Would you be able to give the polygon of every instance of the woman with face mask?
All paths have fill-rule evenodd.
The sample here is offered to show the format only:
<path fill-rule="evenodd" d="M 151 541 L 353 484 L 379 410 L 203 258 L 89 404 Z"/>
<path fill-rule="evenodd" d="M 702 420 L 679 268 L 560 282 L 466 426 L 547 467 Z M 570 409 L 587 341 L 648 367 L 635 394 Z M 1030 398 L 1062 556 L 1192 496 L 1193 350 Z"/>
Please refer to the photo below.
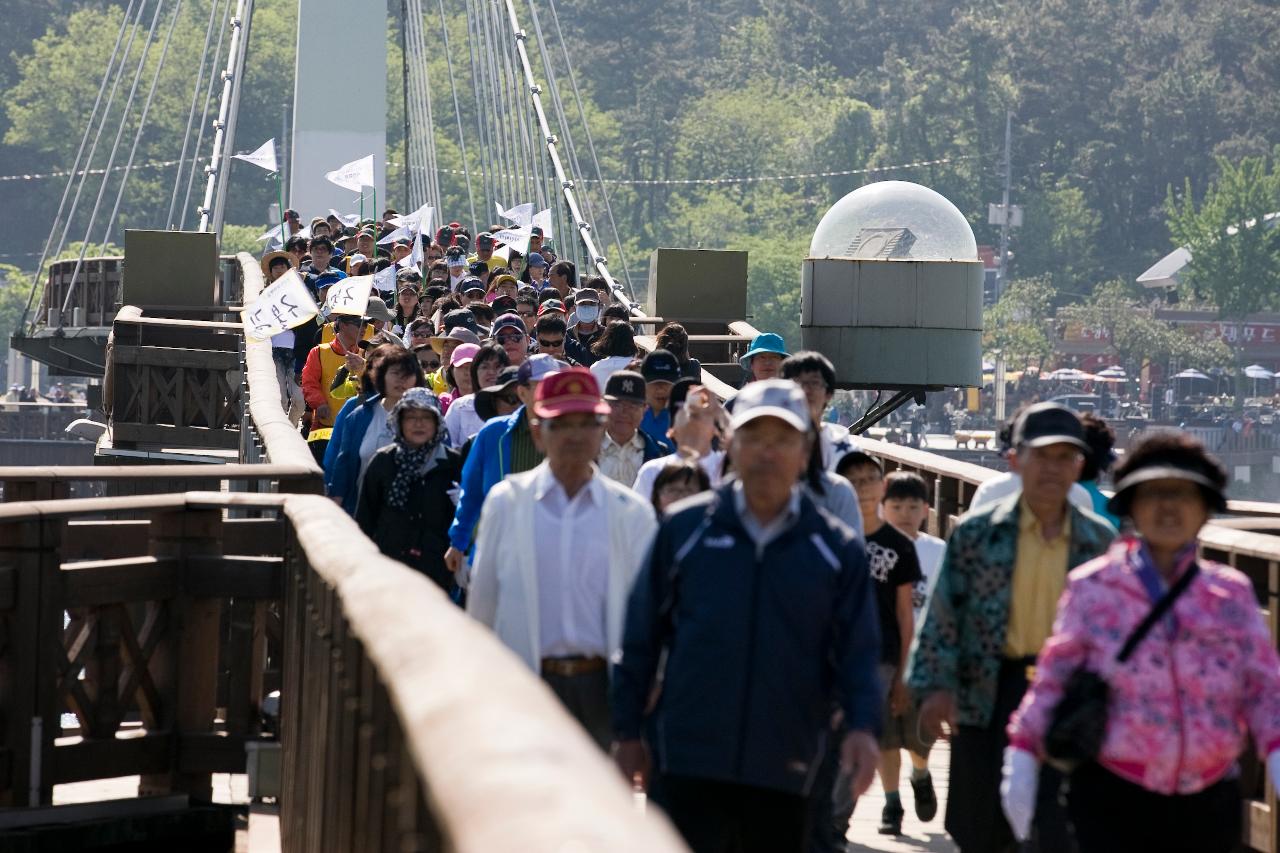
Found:
<path fill-rule="evenodd" d="M 391 412 L 395 436 L 394 441 L 377 452 L 372 459 L 362 481 L 356 517 L 362 531 L 376 543 L 384 554 L 424 573 L 447 592 L 453 587 L 453 577 L 444 567 L 443 555 L 448 545 L 447 532 L 454 516 L 454 505 L 449 493 L 460 476 L 461 464 L 459 454 L 449 447 L 448 436 L 437 398 L 425 388 L 412 388 L 405 392 Z"/>

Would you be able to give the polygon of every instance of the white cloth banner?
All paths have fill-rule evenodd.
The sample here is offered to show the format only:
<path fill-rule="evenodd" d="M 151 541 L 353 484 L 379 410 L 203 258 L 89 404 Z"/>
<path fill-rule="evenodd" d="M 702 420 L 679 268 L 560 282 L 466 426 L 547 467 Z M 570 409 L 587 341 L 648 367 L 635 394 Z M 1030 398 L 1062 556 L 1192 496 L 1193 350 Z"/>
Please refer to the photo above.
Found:
<path fill-rule="evenodd" d="M 392 265 L 387 267 L 373 275 L 373 285 L 378 291 L 386 293 L 394 291 L 396 287 L 396 280 L 397 270 L 396 266 Z"/>
<path fill-rule="evenodd" d="M 522 255 L 527 254 L 528 246 L 531 236 L 531 224 L 517 229 L 504 229 L 492 234 L 494 239 L 500 241 L 513 250 Z"/>
<path fill-rule="evenodd" d="M 291 269 L 285 274 L 262 290 L 257 299 L 242 310 L 241 317 L 247 336 L 254 341 L 268 340 L 275 335 L 309 321 L 317 315 L 318 309 L 304 282 L 295 270 Z"/>
<path fill-rule="evenodd" d="M 351 227 L 356 226 L 359 221 L 359 213 L 343 214 L 334 209 L 330 208 L 328 212 L 337 218 L 344 226 Z"/>
<path fill-rule="evenodd" d="M 391 244 L 402 238 L 407 239 L 412 239 L 415 235 L 413 230 L 406 226 L 401 226 L 390 233 L 385 237 L 377 241 L 377 245 L 382 245 Z"/>
<path fill-rule="evenodd" d="M 365 186 L 374 186 L 374 158 L 371 154 L 363 158 L 346 164 L 337 169 L 326 173 L 325 178 L 330 182 L 356 192 L 361 192 Z"/>
<path fill-rule="evenodd" d="M 549 209 L 544 209 L 533 216 L 531 224 L 542 228 L 544 242 L 551 241 L 554 237 L 554 232 L 552 224 L 552 211 Z"/>
<path fill-rule="evenodd" d="M 343 315 L 364 316 L 371 290 L 375 283 L 372 275 L 346 277 L 327 287 L 324 309 L 326 317 L 334 315 Z"/>
<path fill-rule="evenodd" d="M 521 204 L 509 209 L 504 209 L 500 203 L 495 202 L 498 216 L 521 227 L 533 224 L 534 210 L 534 204 L 531 202 Z"/>
<path fill-rule="evenodd" d="M 254 151 L 247 154 L 238 154 L 232 155 L 232 159 L 237 159 L 250 163 L 273 173 L 278 171 L 275 150 L 275 141 L 273 137 Z"/>
<path fill-rule="evenodd" d="M 434 215 L 434 208 L 428 204 L 421 207 L 412 213 L 394 217 L 387 220 L 388 224 L 401 228 L 408 228 L 418 233 L 430 232 L 432 228 Z"/>

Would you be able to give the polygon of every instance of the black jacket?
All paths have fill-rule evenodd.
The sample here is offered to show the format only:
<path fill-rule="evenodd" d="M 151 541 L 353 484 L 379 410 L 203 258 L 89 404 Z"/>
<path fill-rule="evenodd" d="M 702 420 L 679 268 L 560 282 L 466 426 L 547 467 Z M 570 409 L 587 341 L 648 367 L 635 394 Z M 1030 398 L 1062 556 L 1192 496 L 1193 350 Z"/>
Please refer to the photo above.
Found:
<path fill-rule="evenodd" d="M 621 739 L 638 738 L 645 729 L 654 731 L 660 771 L 807 794 L 824 749 L 833 699 L 844 709 L 846 730 L 879 731 L 881 707 L 877 675 L 880 641 L 874 590 L 862 544 L 850 529 L 802 495 L 798 519 L 765 547 L 761 558 L 736 512 L 731 484 L 680 503 L 660 527 L 647 564 L 638 576 L 629 601 L 620 659 L 613 668 L 611 692 L 615 734 Z M 643 712 L 663 649 L 667 650 L 661 695 L 648 728 Z"/>
<path fill-rule="evenodd" d="M 454 576 L 444 567 L 443 554 L 449 546 L 448 529 L 453 520 L 455 508 L 448 492 L 460 478 L 461 462 L 457 451 L 448 448 L 445 457 L 415 485 L 405 509 L 390 506 L 387 501 L 396 470 L 393 445 L 377 450 L 370 461 L 362 482 L 355 517 L 362 531 L 378 545 L 382 553 L 426 574 L 446 591 L 452 588 Z"/>

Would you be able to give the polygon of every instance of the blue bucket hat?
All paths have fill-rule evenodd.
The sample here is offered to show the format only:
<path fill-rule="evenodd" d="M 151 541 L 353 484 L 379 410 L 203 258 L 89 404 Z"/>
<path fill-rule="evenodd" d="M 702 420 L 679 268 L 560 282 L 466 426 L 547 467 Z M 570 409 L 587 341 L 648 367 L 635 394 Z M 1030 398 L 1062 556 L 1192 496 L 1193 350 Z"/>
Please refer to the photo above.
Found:
<path fill-rule="evenodd" d="M 751 348 L 739 358 L 739 364 L 745 369 L 749 369 L 750 360 L 756 355 L 762 353 L 774 353 L 786 358 L 790 355 L 785 348 L 785 343 L 782 337 L 775 333 L 760 333 L 752 342 Z"/>

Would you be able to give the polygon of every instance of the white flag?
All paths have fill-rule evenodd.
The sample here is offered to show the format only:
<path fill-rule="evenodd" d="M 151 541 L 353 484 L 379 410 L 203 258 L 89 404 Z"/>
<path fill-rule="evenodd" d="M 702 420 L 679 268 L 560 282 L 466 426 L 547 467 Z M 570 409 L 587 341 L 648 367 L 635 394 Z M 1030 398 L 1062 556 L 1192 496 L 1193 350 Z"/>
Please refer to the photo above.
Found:
<path fill-rule="evenodd" d="M 533 223 L 534 209 L 534 204 L 531 202 L 520 204 L 508 210 L 504 210 L 500 203 L 495 202 L 497 209 L 498 216 L 518 226 L 527 226 Z"/>
<path fill-rule="evenodd" d="M 386 223 L 397 227 L 409 228 L 418 233 L 430 232 L 433 223 L 434 209 L 430 204 L 425 204 L 412 213 L 389 218 Z"/>
<path fill-rule="evenodd" d="M 361 192 L 363 187 L 374 186 L 374 159 L 372 154 L 346 164 L 333 171 L 326 173 L 326 180 L 355 192 Z"/>
<path fill-rule="evenodd" d="M 353 213 L 345 215 L 333 209 L 329 209 L 329 214 L 335 216 L 344 226 L 351 227 L 356 226 L 359 220 L 359 213 Z"/>
<path fill-rule="evenodd" d="M 415 236 L 413 230 L 406 226 L 401 226 L 390 233 L 385 237 L 377 241 L 378 245 L 392 244 L 402 238 L 407 239 L 411 239 Z"/>
<path fill-rule="evenodd" d="M 257 238 L 257 242 L 268 242 L 268 250 L 275 250 L 282 247 L 283 243 L 281 233 L 283 225 L 281 224 L 270 230 Z"/>
<path fill-rule="evenodd" d="M 543 238 L 544 242 L 550 241 L 554 238 L 554 234 L 552 224 L 552 211 L 549 209 L 544 209 L 532 217 L 531 225 L 541 227 L 543 232 Z"/>
<path fill-rule="evenodd" d="M 285 274 L 262 290 L 257 299 L 243 309 L 241 315 L 246 334 L 251 339 L 257 341 L 267 340 L 279 333 L 307 322 L 316 316 L 318 309 L 305 284 L 295 270 L 291 269 Z"/>
<path fill-rule="evenodd" d="M 397 270 L 396 266 L 392 265 L 387 267 L 373 275 L 373 285 L 379 292 L 393 292 L 396 288 L 396 282 Z"/>
<path fill-rule="evenodd" d="M 505 229 L 495 232 L 492 236 L 497 240 L 502 242 L 515 251 L 522 255 L 527 254 L 528 246 L 531 236 L 531 225 L 527 225 L 517 229 Z"/>
<path fill-rule="evenodd" d="M 276 159 L 274 138 L 267 141 L 254 151 L 247 154 L 238 154 L 232 155 L 232 159 L 238 159 L 253 164 L 273 173 L 278 171 Z"/>
<path fill-rule="evenodd" d="M 334 315 L 344 315 L 363 316 L 367 307 L 371 289 L 374 285 L 374 275 L 347 277 L 327 287 L 324 309 L 326 317 Z"/>
<path fill-rule="evenodd" d="M 407 259 L 421 274 L 420 268 L 425 259 L 425 255 L 423 241 L 420 234 L 415 234 L 411 252 Z"/>

